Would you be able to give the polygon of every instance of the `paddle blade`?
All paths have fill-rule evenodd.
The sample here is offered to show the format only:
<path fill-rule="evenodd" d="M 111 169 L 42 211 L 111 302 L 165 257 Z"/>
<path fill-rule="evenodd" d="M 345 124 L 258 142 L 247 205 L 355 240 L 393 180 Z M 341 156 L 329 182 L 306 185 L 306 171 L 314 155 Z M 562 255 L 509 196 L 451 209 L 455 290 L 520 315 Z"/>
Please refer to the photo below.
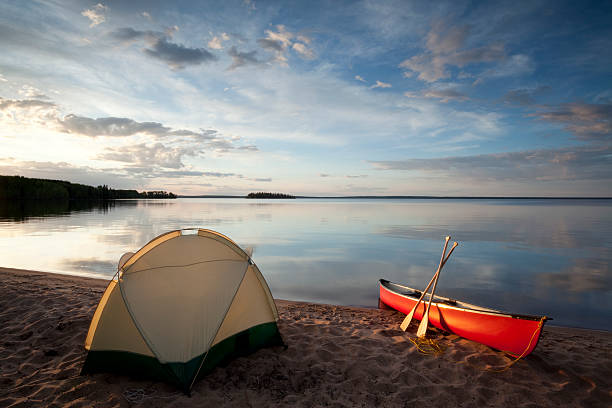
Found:
<path fill-rule="evenodd" d="M 426 312 L 421 321 L 417 331 L 417 337 L 421 338 L 425 336 L 426 334 L 428 323 L 428 313 Z"/>
<path fill-rule="evenodd" d="M 406 331 L 409 326 L 414 315 L 415 309 L 416 311 L 416 305 L 405 318 L 401 324 L 400 326 L 401 330 Z"/>

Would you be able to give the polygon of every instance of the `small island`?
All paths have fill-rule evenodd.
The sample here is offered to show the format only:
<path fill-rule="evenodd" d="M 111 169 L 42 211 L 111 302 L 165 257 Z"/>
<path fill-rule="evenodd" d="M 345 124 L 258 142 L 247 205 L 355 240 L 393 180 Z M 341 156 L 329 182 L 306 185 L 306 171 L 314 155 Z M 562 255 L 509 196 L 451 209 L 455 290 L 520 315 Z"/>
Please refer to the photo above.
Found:
<path fill-rule="evenodd" d="M 282 193 L 262 192 L 257 192 L 255 193 L 251 192 L 245 197 L 248 199 L 295 199 L 296 197 L 292 195 Z"/>

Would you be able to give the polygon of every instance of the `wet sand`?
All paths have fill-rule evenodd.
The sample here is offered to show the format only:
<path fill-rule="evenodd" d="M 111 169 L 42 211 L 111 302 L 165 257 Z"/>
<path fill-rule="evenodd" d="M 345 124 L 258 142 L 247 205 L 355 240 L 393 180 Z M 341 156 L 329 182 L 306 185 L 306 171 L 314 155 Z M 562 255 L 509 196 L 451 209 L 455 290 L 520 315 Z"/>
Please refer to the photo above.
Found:
<path fill-rule="evenodd" d="M 194 386 L 191 397 L 186 396 L 171 385 L 114 374 L 79 375 L 86 353 L 83 346 L 90 320 L 107 283 L 103 280 L 12 269 L 0 268 L 0 407 L 216 407 L 220 406 L 235 407 L 409 407 L 416 403 L 439 407 L 612 407 L 612 332 L 545 326 L 539 345 L 531 355 L 504 371 L 492 371 L 506 366 L 511 360 L 502 353 L 450 334 L 430 329 L 431 335 L 445 351 L 439 355 L 422 355 L 408 339 L 416 333 L 417 324 L 413 323 L 406 333 L 399 330 L 403 315 L 396 311 L 315 304 L 280 300 L 276 301 L 280 315 L 279 328 L 289 349 L 278 347 L 263 349 L 218 368 Z"/>

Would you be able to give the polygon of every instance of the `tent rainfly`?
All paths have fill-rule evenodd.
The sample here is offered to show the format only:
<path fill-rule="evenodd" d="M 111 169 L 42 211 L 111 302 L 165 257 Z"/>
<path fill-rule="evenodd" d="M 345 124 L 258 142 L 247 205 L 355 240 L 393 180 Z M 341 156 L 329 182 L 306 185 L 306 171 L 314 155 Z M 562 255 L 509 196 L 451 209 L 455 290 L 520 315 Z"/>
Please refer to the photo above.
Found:
<path fill-rule="evenodd" d="M 178 230 L 160 235 L 135 253 L 127 253 L 121 257 L 116 275 L 110 282 L 102 297 L 94 314 L 85 343 L 88 352 L 82 373 L 113 372 L 149 377 L 173 383 L 189 393 L 195 381 L 209 372 L 216 366 L 237 356 L 248 354 L 262 347 L 284 344 L 277 327 L 278 313 L 266 281 L 247 253 L 225 235 L 209 230 L 200 229 L 196 231 Z"/>

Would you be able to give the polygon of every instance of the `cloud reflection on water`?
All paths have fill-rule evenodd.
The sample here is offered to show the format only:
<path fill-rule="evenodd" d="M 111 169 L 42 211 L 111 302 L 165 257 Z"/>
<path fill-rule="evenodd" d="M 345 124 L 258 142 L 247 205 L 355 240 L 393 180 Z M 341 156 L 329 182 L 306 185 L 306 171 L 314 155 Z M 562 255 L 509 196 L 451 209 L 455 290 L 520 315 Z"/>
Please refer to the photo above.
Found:
<path fill-rule="evenodd" d="M 281 201 L 232 199 L 122 200 L 111 206 L 48 211 L 38 208 L 34 214 L 23 212 L 15 217 L 0 214 L 0 255 L 4 266 L 79 274 L 88 273 L 108 277 L 114 274 L 118 259 L 124 252 L 137 250 L 156 236 L 173 229 L 196 227 L 213 229 L 227 235 L 243 247 L 253 247 L 255 261 L 268 281 L 275 297 L 346 305 L 377 306 L 378 278 L 385 278 L 419 288 L 426 285 L 436 269 L 445 235 L 449 234 L 461 243 L 440 276 L 439 293 L 466 301 L 513 312 L 532 314 L 546 313 L 555 317 L 555 323 L 600 328 L 612 329 L 612 273 L 610 269 L 612 254 L 612 200 L 297 200 Z"/>

